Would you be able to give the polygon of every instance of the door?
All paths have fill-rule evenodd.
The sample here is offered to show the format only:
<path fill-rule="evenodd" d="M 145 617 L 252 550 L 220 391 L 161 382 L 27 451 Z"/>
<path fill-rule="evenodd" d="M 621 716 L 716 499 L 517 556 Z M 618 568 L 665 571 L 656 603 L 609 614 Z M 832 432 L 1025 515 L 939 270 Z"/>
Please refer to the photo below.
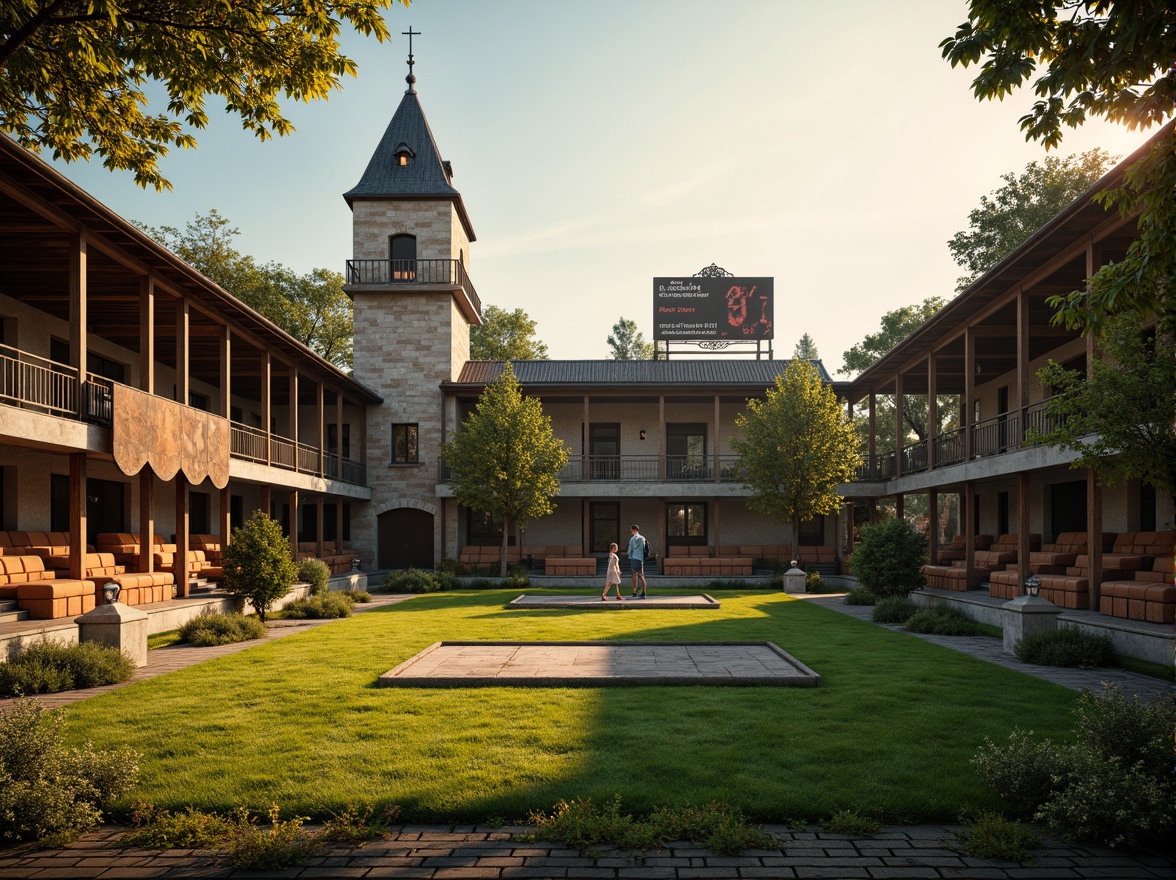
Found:
<path fill-rule="evenodd" d="M 434 515 L 412 508 L 399 508 L 381 514 L 378 518 L 378 567 L 382 569 L 411 567 L 431 570 L 434 565 Z"/>
<path fill-rule="evenodd" d="M 590 553 L 608 553 L 610 543 L 617 543 L 620 550 L 620 528 L 619 503 L 607 502 L 591 502 L 590 507 Z"/>
<path fill-rule="evenodd" d="M 590 479 L 599 480 L 616 480 L 620 478 L 620 427 L 618 423 L 610 424 L 592 424 L 589 429 L 589 451 Z"/>
<path fill-rule="evenodd" d="M 678 479 L 690 480 L 708 478 L 710 470 L 707 466 L 706 445 L 707 426 L 703 424 L 668 424 L 666 428 L 666 477 L 671 480 Z"/>

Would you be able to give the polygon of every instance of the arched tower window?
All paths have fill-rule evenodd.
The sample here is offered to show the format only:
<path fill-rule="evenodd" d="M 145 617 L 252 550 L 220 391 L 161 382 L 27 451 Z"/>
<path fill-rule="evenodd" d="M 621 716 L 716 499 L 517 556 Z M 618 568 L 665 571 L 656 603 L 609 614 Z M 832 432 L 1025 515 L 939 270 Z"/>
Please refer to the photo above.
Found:
<path fill-rule="evenodd" d="M 415 281 L 416 270 L 417 244 L 415 236 L 408 234 L 398 234 L 390 237 L 390 259 L 391 281 Z"/>

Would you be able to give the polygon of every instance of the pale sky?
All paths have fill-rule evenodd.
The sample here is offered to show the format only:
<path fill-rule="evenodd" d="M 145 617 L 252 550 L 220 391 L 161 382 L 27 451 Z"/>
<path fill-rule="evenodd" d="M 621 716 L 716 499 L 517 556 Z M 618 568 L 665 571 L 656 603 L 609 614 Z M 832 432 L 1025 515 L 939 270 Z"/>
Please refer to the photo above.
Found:
<path fill-rule="evenodd" d="M 844 351 L 876 328 L 883 312 L 936 295 L 951 297 L 960 272 L 945 246 L 983 196 L 1002 184 L 999 177 L 1045 155 L 1043 148 L 1025 142 L 1016 122 L 1034 100 L 1026 90 L 1000 103 L 979 103 L 968 87 L 976 69 L 954 70 L 940 58 L 938 43 L 967 18 L 964 0 L 841 0 L 832 4 L 799 0 L 601 0 L 573 3 L 532 0 L 415 0 L 409 10 L 397 4 L 385 14 L 395 38 L 383 44 L 348 33 L 343 44 L 360 71 L 326 102 L 285 105 L 297 132 L 262 143 L 241 130 L 238 119 L 215 110 L 196 150 L 172 152 L 161 164 L 174 189 L 162 194 L 138 189 L 129 174 L 107 172 L 98 162 L 57 167 L 128 220 L 179 227 L 214 207 L 240 229 L 240 251 L 305 272 L 320 266 L 342 272 L 351 250 L 351 214 L 340 194 L 355 186 L 405 90 L 408 26 L 413 26 L 418 95 L 444 159 L 449 159 L 477 236 L 469 254 L 470 276 L 484 304 L 527 310 L 554 359 L 605 358 L 611 325 L 621 316 L 634 318 L 648 339 L 652 329 L 652 277 L 691 274 L 713 262 L 738 275 L 775 277 L 776 358 L 787 358 L 803 332 L 811 334 L 830 373 L 840 368 Z M 1145 141 L 1147 134 L 1095 121 L 1065 135 L 1061 156 L 1099 146 L 1123 157 Z"/>

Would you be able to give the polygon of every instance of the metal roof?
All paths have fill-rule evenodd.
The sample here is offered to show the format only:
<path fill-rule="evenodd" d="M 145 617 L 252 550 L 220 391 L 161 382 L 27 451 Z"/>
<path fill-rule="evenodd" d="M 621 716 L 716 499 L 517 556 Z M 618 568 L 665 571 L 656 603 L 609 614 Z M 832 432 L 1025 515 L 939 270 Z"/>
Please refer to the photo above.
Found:
<path fill-rule="evenodd" d="M 782 375 L 790 360 L 739 360 L 714 358 L 709 360 L 544 360 L 510 361 L 520 385 L 575 388 L 590 387 L 611 387 L 622 388 L 664 386 L 680 386 L 700 389 L 745 388 L 764 389 L 774 384 L 777 376 Z M 471 361 L 466 364 L 454 385 L 482 386 L 502 376 L 505 361 Z M 821 361 L 815 360 L 815 364 L 823 381 L 832 384 L 832 380 Z"/>

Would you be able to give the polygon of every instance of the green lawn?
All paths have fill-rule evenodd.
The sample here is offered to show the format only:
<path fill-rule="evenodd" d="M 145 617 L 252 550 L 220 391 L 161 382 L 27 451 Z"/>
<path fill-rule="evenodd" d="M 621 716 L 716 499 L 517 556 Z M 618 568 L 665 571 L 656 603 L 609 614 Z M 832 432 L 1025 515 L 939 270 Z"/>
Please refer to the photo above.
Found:
<path fill-rule="evenodd" d="M 437 593 L 333 623 L 75 704 L 68 709 L 70 739 L 130 745 L 143 752 L 141 781 L 130 797 L 174 809 L 187 805 L 220 810 L 241 804 L 261 809 L 273 801 L 305 815 L 322 816 L 351 802 L 398 803 L 406 818 L 422 820 L 524 819 L 531 809 L 548 809 L 561 798 L 622 796 L 626 807 L 640 813 L 658 806 L 724 800 L 759 820 L 818 819 L 838 809 L 877 810 L 894 820 L 954 820 L 961 812 L 999 806 L 978 781 L 968 761 L 985 735 L 1001 740 L 1016 725 L 1059 739 L 1067 737 L 1076 693 L 778 593 L 724 591 L 720 611 L 513 611 L 503 607 L 516 591 Z M 823 675 L 818 689 L 695 687 L 384 689 L 374 686 L 379 675 L 438 640 L 578 640 L 595 639 L 772 640 Z"/>

